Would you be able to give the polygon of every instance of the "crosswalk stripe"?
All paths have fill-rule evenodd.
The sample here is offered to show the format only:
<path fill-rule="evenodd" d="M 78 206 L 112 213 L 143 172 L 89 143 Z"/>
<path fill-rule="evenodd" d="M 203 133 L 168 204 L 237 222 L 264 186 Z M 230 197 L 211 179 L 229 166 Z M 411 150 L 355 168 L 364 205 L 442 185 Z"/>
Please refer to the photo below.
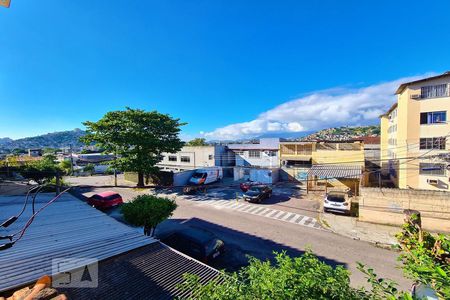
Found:
<path fill-rule="evenodd" d="M 266 209 L 268 210 L 260 215 L 263 216 L 268 216 L 268 213 L 270 213 L 274 211 L 271 209 Z"/>
<path fill-rule="evenodd" d="M 300 216 L 296 219 L 295 220 L 294 222 L 298 224 L 302 221 L 301 220 L 305 218 L 306 217 L 302 215 L 298 215 Z"/>
<path fill-rule="evenodd" d="M 183 198 L 186 200 L 199 202 L 199 206 L 200 205 L 206 204 L 230 209 L 234 210 L 264 217 L 292 223 L 316 229 L 322 229 L 320 223 L 314 218 L 306 216 L 291 212 L 282 211 L 275 209 L 264 207 L 254 204 L 248 204 L 244 201 L 237 201 L 234 199 L 230 199 L 226 200 L 222 199 L 213 199 L 205 197 L 195 199 Z"/>
<path fill-rule="evenodd" d="M 293 215 L 295 214 L 288 212 L 287 213 L 281 220 L 286 221 Z"/>
<path fill-rule="evenodd" d="M 262 216 L 266 213 L 268 213 L 266 212 L 271 210 L 267 208 L 264 208 L 263 210 L 257 213 L 256 214 L 260 216 Z"/>

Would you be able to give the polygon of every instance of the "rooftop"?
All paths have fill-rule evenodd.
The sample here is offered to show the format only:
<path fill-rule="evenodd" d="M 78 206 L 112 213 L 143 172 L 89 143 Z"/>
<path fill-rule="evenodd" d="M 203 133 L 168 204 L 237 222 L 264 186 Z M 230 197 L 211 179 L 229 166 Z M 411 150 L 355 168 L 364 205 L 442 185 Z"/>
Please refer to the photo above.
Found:
<path fill-rule="evenodd" d="M 399 94 L 403 92 L 403 91 L 407 86 L 412 84 L 425 82 L 428 81 L 442 78 L 448 76 L 450 76 L 450 71 L 447 71 L 443 73 L 442 74 L 422 79 L 404 83 L 400 85 L 395 94 Z"/>
<path fill-rule="evenodd" d="M 279 149 L 280 139 L 278 138 L 260 138 L 259 143 L 247 144 L 229 144 L 227 145 L 229 149 L 234 150 L 277 150 Z"/>
<path fill-rule="evenodd" d="M 183 281 L 182 274 L 187 272 L 199 275 L 203 282 L 217 276 L 218 271 L 174 250 L 154 239 L 143 235 L 142 230 L 125 225 L 69 194 L 63 194 L 61 197 L 38 214 L 22 239 L 10 248 L 0 252 L 0 292 L 7 291 L 30 284 L 43 275 L 51 275 L 53 258 L 93 258 L 99 260 L 99 286 L 96 288 L 61 290 L 73 299 L 114 299 L 133 298 L 170 299 L 183 294 L 175 286 Z M 22 194 L 21 196 L 0 196 L 0 222 L 21 212 L 25 198 Z M 21 230 L 31 216 L 31 206 L 29 203 L 24 214 L 9 227 L 0 229 L 0 235 L 7 235 Z M 36 211 L 53 198 L 55 194 L 40 194 L 36 199 Z"/>

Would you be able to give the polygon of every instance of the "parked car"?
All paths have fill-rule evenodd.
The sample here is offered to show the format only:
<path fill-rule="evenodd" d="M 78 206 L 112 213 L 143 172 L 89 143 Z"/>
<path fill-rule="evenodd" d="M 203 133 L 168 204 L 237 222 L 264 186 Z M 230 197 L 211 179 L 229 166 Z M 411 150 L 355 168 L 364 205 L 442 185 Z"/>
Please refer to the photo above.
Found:
<path fill-rule="evenodd" d="M 272 189 L 266 185 L 256 185 L 250 187 L 247 192 L 245 192 L 243 196 L 244 200 L 251 202 L 258 203 L 262 202 L 262 200 L 269 198 L 272 196 Z"/>
<path fill-rule="evenodd" d="M 331 211 L 337 212 L 339 213 L 350 214 L 351 210 L 351 202 L 348 198 L 348 196 L 347 192 L 345 192 L 333 191 L 326 194 L 324 201 L 324 212 Z"/>
<path fill-rule="evenodd" d="M 245 182 L 244 182 L 240 184 L 240 188 L 242 191 L 243 192 L 247 192 L 250 188 L 251 187 L 257 185 L 264 185 L 260 182 L 251 181 L 247 181 Z"/>
<path fill-rule="evenodd" d="M 171 247 L 185 254 L 203 262 L 207 263 L 216 258 L 224 252 L 224 242 L 216 237 L 214 234 L 206 230 L 190 226 L 175 231 L 167 236 L 162 238 L 161 241 Z"/>
<path fill-rule="evenodd" d="M 112 191 L 108 191 L 96 194 L 88 198 L 88 204 L 92 206 L 97 208 L 104 209 L 114 207 L 123 204 L 123 200 L 121 196 L 117 193 Z"/>

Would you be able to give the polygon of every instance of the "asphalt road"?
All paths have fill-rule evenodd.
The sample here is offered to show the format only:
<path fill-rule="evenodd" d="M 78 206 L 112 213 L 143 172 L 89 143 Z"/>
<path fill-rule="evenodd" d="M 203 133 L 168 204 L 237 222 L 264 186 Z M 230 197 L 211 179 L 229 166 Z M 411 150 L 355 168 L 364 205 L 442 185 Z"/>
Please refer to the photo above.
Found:
<path fill-rule="evenodd" d="M 222 205 L 216 205 L 214 200 L 226 199 L 232 202 L 234 191 L 215 190 L 210 192 L 213 196 L 212 200 L 204 201 L 197 201 L 200 196 L 195 195 L 184 199 L 178 196 L 177 201 L 178 207 L 173 216 L 158 226 L 157 235 L 163 234 L 179 226 L 197 226 L 208 230 L 214 233 L 226 243 L 226 253 L 216 261 L 211 263 L 213 267 L 233 271 L 246 264 L 249 255 L 262 259 L 272 259 L 274 251 L 286 251 L 289 255 L 296 256 L 300 255 L 309 248 L 324 261 L 333 265 L 343 265 L 351 271 L 351 281 L 354 286 L 365 285 L 366 281 L 363 274 L 356 269 L 356 262 L 361 262 L 368 266 L 372 267 L 379 276 L 392 279 L 399 283 L 401 289 L 408 289 L 411 285 L 409 281 L 404 278 L 396 260 L 398 253 L 393 251 L 380 248 L 368 243 L 355 240 L 335 234 L 321 228 L 306 226 L 300 226 L 296 223 L 267 217 L 263 215 L 248 213 Z M 301 193 L 296 193 L 295 197 L 287 197 L 288 189 L 274 190 L 274 198 L 268 203 L 259 206 L 307 216 L 311 219 L 317 217 L 317 204 L 302 197 Z M 138 190 L 125 186 L 117 188 L 104 185 L 105 179 L 92 177 L 82 179 L 82 184 L 87 185 L 94 182 L 94 186 L 85 186 L 81 191 L 86 195 L 105 190 L 115 190 L 122 194 L 126 201 L 130 199 L 138 193 L 153 192 L 148 190 Z M 120 220 L 121 216 L 117 209 L 107 213 Z M 81 182 L 76 179 L 71 179 L 73 185 Z"/>
<path fill-rule="evenodd" d="M 410 282 L 404 279 L 400 270 L 396 268 L 397 263 L 396 258 L 398 254 L 394 251 L 378 248 L 366 242 L 358 241 L 323 230 L 301 226 L 296 224 L 268 218 L 210 205 L 202 205 L 189 201 L 183 200 L 177 202 L 179 206 L 175 212 L 172 218 L 162 223 L 157 230 L 157 235 L 170 230 L 180 223 L 204 228 L 214 233 L 226 243 L 226 251 L 223 257 L 210 265 L 220 269 L 235 270 L 247 263 L 247 254 L 264 260 L 273 258 L 273 251 L 285 251 L 289 254 L 295 256 L 301 255 L 308 247 L 325 262 L 335 265 L 344 265 L 352 272 L 351 279 L 354 286 L 364 285 L 366 281 L 363 274 L 356 269 L 356 262 L 361 262 L 375 269 L 376 273 L 380 276 L 396 280 L 402 289 L 410 288 Z"/>

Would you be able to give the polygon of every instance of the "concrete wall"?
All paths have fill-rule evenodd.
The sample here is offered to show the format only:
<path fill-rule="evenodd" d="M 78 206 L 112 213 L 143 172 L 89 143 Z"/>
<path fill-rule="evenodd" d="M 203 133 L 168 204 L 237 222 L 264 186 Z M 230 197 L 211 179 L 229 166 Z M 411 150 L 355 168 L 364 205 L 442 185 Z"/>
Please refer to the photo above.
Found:
<path fill-rule="evenodd" d="M 422 224 L 424 229 L 432 231 L 445 232 L 450 232 L 450 193 L 441 191 L 398 189 L 360 188 L 359 213 L 359 220 L 364 221 L 382 224 L 397 225 L 403 224 L 403 209 L 412 209 L 420 211 L 422 219 Z"/>
<path fill-rule="evenodd" d="M 234 180 L 237 181 L 241 180 L 245 181 L 246 180 L 257 181 L 262 183 L 271 184 L 275 183 L 279 181 L 279 172 L 280 174 L 279 168 L 246 168 L 237 166 L 239 167 L 234 167 Z"/>

